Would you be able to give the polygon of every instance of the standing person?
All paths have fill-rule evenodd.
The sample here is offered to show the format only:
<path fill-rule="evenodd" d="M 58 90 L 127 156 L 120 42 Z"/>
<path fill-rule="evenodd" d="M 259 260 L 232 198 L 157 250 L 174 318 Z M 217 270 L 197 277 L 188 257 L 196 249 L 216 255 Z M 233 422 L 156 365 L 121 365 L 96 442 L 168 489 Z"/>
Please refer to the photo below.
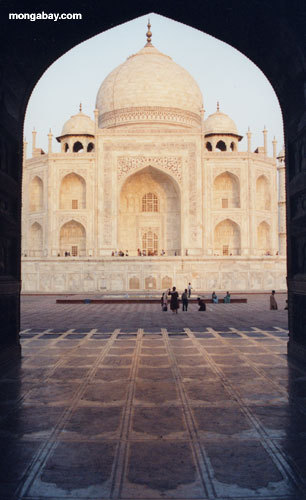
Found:
<path fill-rule="evenodd" d="M 191 297 L 191 293 L 192 287 L 190 281 L 188 284 L 188 297 L 190 298 Z"/>
<path fill-rule="evenodd" d="M 218 298 L 215 292 L 216 291 L 213 291 L 212 296 L 212 302 L 216 304 L 218 303 Z"/>
<path fill-rule="evenodd" d="M 278 307 L 275 297 L 275 290 L 272 290 L 272 292 L 270 296 L 270 310 L 277 310 L 278 308 Z"/>
<path fill-rule="evenodd" d="M 177 315 L 177 311 L 179 307 L 178 298 L 178 292 L 176 291 L 176 287 L 174 286 L 171 292 L 170 289 L 168 294 L 171 295 L 170 304 L 170 309 L 171 309 L 174 314 L 174 311 Z"/>
<path fill-rule="evenodd" d="M 199 307 L 198 311 L 206 311 L 206 305 L 204 299 L 201 299 L 199 296 L 197 299 Z"/>
<path fill-rule="evenodd" d="M 182 294 L 182 305 L 183 303 L 182 311 L 186 311 L 187 313 L 188 305 L 188 298 L 187 289 L 185 289 L 185 290 Z"/>
<path fill-rule="evenodd" d="M 168 307 L 167 305 L 168 303 L 168 296 L 167 291 L 162 294 L 161 302 L 162 308 L 163 311 L 167 311 Z"/>

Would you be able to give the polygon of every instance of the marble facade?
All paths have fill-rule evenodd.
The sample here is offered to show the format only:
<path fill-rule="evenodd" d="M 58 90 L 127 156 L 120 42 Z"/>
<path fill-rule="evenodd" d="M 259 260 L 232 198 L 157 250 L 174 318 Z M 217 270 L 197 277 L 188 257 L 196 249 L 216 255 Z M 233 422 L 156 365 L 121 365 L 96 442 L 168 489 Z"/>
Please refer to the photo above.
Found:
<path fill-rule="evenodd" d="M 53 152 L 51 132 L 47 154 L 36 147 L 36 132 L 33 133 L 32 157 L 27 160 L 25 144 L 23 186 L 22 289 L 27 292 L 119 291 L 161 289 L 173 285 L 183 289 L 190 280 L 196 290 L 286 290 L 285 168 L 283 151 L 277 158 L 275 141 L 273 145 L 273 158 L 267 155 L 267 131 L 264 130 L 264 146 L 252 151 L 250 131 L 247 151 L 239 151 L 240 136 L 233 120 L 218 109 L 205 120 L 202 96 L 197 84 L 187 72 L 154 48 L 149 38 L 146 46 L 113 71 L 103 82 L 99 91 L 93 120 L 81 111 L 65 123 L 61 134 L 57 139 L 61 146 L 61 153 Z M 110 257 L 119 250 L 128 251 L 129 257 Z M 146 252 L 146 257 L 138 257 L 139 249 Z M 159 75 L 153 82 L 149 75 Z"/>

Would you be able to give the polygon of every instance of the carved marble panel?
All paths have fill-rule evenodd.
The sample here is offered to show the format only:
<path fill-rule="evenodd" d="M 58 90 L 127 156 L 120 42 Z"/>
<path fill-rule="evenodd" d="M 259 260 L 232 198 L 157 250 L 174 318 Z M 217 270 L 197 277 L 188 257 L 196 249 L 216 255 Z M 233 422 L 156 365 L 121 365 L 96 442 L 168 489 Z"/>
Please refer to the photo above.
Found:
<path fill-rule="evenodd" d="M 126 177 L 133 171 L 149 166 L 157 167 L 171 174 L 180 182 L 182 181 L 182 158 L 175 156 L 119 156 L 117 160 L 117 171 L 118 181 Z"/>

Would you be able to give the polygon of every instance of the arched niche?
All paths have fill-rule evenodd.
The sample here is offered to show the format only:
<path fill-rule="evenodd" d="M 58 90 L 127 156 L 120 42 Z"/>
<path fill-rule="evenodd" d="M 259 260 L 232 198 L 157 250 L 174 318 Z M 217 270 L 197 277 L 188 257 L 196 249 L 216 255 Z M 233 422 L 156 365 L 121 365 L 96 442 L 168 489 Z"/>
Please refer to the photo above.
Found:
<path fill-rule="evenodd" d="M 33 212 L 42 210 L 43 208 L 43 183 L 42 179 L 38 176 L 36 176 L 31 180 L 29 190 L 29 210 Z"/>
<path fill-rule="evenodd" d="M 86 253 L 86 231 L 83 225 L 75 220 L 71 220 L 63 225 L 60 230 L 59 242 L 60 250 L 60 254 L 65 256 L 65 252 L 72 256 L 84 256 Z"/>
<path fill-rule="evenodd" d="M 212 150 L 212 146 L 211 142 L 207 141 L 205 145 L 207 151 L 211 152 Z"/>
<path fill-rule="evenodd" d="M 145 278 L 145 289 L 156 289 L 156 278 L 152 276 L 150 276 Z"/>
<path fill-rule="evenodd" d="M 240 208 L 240 185 L 238 177 L 230 172 L 226 171 L 216 177 L 214 181 L 213 194 L 213 205 L 215 209 L 228 208 Z"/>
<path fill-rule="evenodd" d="M 223 140 L 219 140 L 216 145 L 216 151 L 225 152 L 227 149 L 226 144 Z"/>
<path fill-rule="evenodd" d="M 159 237 L 158 232 L 153 231 L 150 229 L 146 230 L 142 233 L 142 251 L 144 255 L 149 256 L 157 256 L 159 252 Z"/>
<path fill-rule="evenodd" d="M 76 153 L 80 153 L 84 152 L 84 148 L 82 143 L 80 141 L 76 141 L 73 145 L 73 152 Z"/>
<path fill-rule="evenodd" d="M 240 229 L 239 225 L 230 219 L 226 219 L 216 225 L 214 232 L 214 253 L 221 256 L 240 255 L 241 253 L 241 238 Z"/>
<path fill-rule="evenodd" d="M 159 199 L 157 194 L 150 192 L 147 193 L 142 196 L 141 208 L 142 212 L 159 212 Z"/>
<path fill-rule="evenodd" d="M 70 173 L 63 178 L 61 183 L 60 190 L 60 201 L 59 205 L 60 209 L 70 210 L 73 209 L 86 209 L 86 183 L 83 177 L 75 173 Z"/>
<path fill-rule="evenodd" d="M 138 277 L 134 276 L 129 279 L 129 289 L 132 290 L 139 290 L 140 288 L 140 282 Z"/>
<path fill-rule="evenodd" d="M 270 185 L 268 180 L 266 176 L 265 175 L 261 175 L 257 178 L 256 183 L 256 209 L 259 210 L 270 210 L 271 208 L 271 200 Z"/>
<path fill-rule="evenodd" d="M 168 276 L 166 276 L 162 278 L 162 289 L 167 289 L 172 288 L 172 278 Z"/>
<path fill-rule="evenodd" d="M 87 146 L 87 152 L 93 152 L 95 148 L 94 143 L 90 142 Z"/>
<path fill-rule="evenodd" d="M 263 221 L 258 225 L 257 230 L 257 248 L 259 253 L 262 254 L 270 254 L 271 252 L 271 229 L 269 224 L 265 221 Z"/>
<path fill-rule="evenodd" d="M 28 240 L 29 254 L 31 256 L 40 256 L 42 255 L 43 245 L 43 230 L 41 225 L 37 222 L 36 222 L 31 225 L 29 232 Z"/>
<path fill-rule="evenodd" d="M 170 176 L 162 171 L 154 167 L 148 166 L 129 176 L 124 183 L 121 189 L 119 198 L 118 237 L 118 246 L 123 249 L 127 249 L 130 255 L 137 255 L 137 249 L 143 250 L 143 244 L 148 244 L 149 238 L 149 232 L 156 235 L 157 241 L 157 252 L 159 255 L 163 249 L 169 255 L 180 254 L 181 231 L 180 230 L 181 223 L 180 192 L 179 187 L 175 180 Z"/>

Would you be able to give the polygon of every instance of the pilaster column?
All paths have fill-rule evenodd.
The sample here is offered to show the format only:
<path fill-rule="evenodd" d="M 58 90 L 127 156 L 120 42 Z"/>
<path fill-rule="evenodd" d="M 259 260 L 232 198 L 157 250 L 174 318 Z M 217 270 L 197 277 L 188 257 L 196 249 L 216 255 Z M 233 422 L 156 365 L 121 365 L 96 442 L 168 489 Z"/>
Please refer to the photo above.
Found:
<path fill-rule="evenodd" d="M 278 172 L 279 176 L 279 189 L 278 204 L 279 226 L 279 255 L 286 255 L 286 187 L 285 166 L 284 157 L 279 158 L 279 163 L 277 167 Z"/>

